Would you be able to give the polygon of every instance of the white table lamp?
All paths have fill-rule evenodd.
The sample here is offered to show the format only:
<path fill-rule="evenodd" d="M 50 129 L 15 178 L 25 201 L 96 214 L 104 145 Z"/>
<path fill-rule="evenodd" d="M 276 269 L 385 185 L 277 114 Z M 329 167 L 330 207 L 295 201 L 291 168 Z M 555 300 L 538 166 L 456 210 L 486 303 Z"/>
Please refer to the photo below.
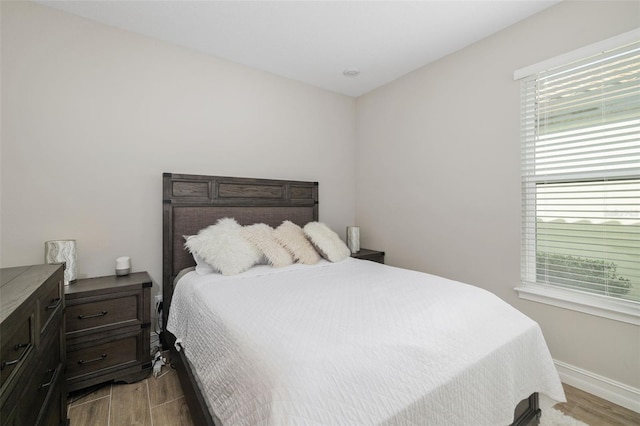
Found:
<path fill-rule="evenodd" d="M 76 281 L 77 277 L 77 265 L 76 261 L 77 257 L 76 248 L 76 240 L 52 240 L 45 242 L 45 263 L 50 264 L 63 263 L 65 264 L 64 277 L 64 284 L 67 285 Z"/>

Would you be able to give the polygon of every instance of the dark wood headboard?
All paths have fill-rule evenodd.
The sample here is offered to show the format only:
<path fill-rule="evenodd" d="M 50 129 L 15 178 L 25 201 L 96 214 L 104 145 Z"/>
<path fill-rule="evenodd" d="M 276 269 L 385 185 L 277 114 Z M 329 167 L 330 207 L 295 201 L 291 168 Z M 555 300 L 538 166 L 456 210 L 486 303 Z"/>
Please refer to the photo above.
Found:
<path fill-rule="evenodd" d="M 195 265 L 190 253 L 184 249 L 184 235 L 191 235 L 225 217 L 235 218 L 241 225 L 249 225 L 255 223 L 265 223 L 275 228 L 287 219 L 302 226 L 309 222 L 318 220 L 318 183 L 314 182 L 227 177 L 163 173 L 163 328 L 167 322 L 173 291 L 173 280 L 182 269 Z"/>

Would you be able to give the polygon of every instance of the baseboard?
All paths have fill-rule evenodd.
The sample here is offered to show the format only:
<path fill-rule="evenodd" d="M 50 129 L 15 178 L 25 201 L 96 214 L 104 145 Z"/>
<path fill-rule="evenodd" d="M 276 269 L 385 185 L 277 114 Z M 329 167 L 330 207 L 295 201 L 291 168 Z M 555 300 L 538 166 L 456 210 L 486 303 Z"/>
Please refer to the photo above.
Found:
<path fill-rule="evenodd" d="M 616 381 L 569 364 L 557 360 L 553 360 L 557 369 L 562 382 L 634 411 L 640 413 L 640 389 Z"/>

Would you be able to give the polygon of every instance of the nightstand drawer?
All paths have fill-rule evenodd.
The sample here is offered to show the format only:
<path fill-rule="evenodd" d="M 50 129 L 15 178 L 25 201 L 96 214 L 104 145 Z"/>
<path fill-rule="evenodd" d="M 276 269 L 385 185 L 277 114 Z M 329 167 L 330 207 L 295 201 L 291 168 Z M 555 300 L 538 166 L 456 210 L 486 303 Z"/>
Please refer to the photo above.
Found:
<path fill-rule="evenodd" d="M 94 344 L 90 346 L 68 352 L 67 357 L 67 380 L 74 380 L 80 376 L 95 373 L 99 373 L 109 369 L 124 367 L 141 362 L 140 358 L 142 339 L 142 332 L 131 335 L 121 336 Z"/>
<path fill-rule="evenodd" d="M 76 304 L 68 303 L 66 317 L 66 331 L 68 334 L 93 329 L 104 328 L 115 324 L 126 325 L 127 322 L 132 323 L 142 323 L 138 313 L 139 299 L 139 293 L 130 294 L 125 296 Z"/>

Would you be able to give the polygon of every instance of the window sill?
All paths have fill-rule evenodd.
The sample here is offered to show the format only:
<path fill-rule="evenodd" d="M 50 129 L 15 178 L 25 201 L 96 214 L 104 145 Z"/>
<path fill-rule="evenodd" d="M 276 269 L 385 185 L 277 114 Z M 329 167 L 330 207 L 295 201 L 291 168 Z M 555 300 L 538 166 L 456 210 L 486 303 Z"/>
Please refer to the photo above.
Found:
<path fill-rule="evenodd" d="M 528 283 L 515 288 L 520 298 L 576 311 L 636 325 L 640 325 L 640 304 L 631 301 L 596 295 L 535 284 Z"/>

